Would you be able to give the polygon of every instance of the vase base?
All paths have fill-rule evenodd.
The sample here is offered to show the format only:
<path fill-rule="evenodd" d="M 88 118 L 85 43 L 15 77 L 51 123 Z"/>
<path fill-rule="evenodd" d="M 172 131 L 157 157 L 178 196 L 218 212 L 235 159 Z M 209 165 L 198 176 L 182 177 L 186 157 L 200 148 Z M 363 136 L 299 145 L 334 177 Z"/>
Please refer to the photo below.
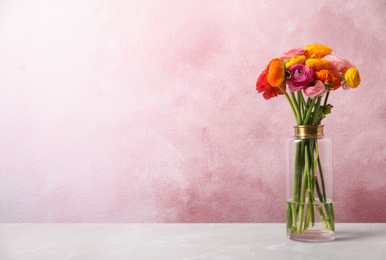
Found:
<path fill-rule="evenodd" d="M 324 242 L 330 242 L 334 240 L 335 238 L 335 232 L 328 230 L 305 230 L 307 231 L 303 231 L 301 234 L 295 233 L 287 234 L 288 239 L 295 241 L 306 242 L 313 242 L 317 243 Z"/>

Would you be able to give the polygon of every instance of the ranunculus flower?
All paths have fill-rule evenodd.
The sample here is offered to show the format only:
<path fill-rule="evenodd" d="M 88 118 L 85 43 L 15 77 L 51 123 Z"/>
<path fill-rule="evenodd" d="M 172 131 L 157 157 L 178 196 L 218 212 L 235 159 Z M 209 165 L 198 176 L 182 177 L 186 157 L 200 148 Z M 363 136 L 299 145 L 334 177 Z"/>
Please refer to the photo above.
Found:
<path fill-rule="evenodd" d="M 326 60 L 319 58 L 310 58 L 305 61 L 305 65 L 309 67 L 315 71 L 318 71 L 323 69 L 327 69 L 329 68 L 329 64 Z"/>
<path fill-rule="evenodd" d="M 345 74 L 344 76 L 346 85 L 347 85 L 352 88 L 357 88 L 359 85 L 361 81 L 360 75 L 358 69 L 354 67 L 353 67 L 349 69 L 348 69 Z"/>
<path fill-rule="evenodd" d="M 295 64 L 304 64 L 306 60 L 306 56 L 304 55 L 300 55 L 302 56 L 298 56 L 291 59 L 287 62 L 286 63 L 285 65 L 287 68 Z"/>
<path fill-rule="evenodd" d="M 329 69 L 336 73 L 337 73 L 340 75 L 344 75 L 347 70 L 353 66 L 350 62 L 346 60 L 333 55 L 327 55 L 323 58 L 328 61 L 329 65 Z"/>
<path fill-rule="evenodd" d="M 284 52 L 280 58 L 283 60 L 288 61 L 295 57 L 300 56 L 302 56 L 306 54 L 307 52 L 307 50 L 300 48 L 292 48 L 294 49 L 290 49 Z"/>
<path fill-rule="evenodd" d="M 291 76 L 287 80 L 287 81 L 290 91 L 295 91 L 303 89 L 307 87 L 314 79 L 314 71 L 310 68 L 302 64 L 294 64 L 287 69 Z"/>
<path fill-rule="evenodd" d="M 267 72 L 265 69 L 260 75 L 256 83 L 256 89 L 258 93 L 264 92 L 263 93 L 263 97 L 267 100 L 271 98 L 275 97 L 281 94 L 283 94 L 281 90 L 279 88 L 275 87 L 275 88 L 270 85 L 267 80 Z M 284 86 L 283 86 L 284 88 L 286 87 Z"/>
<path fill-rule="evenodd" d="M 269 84 L 273 87 L 277 87 L 282 85 L 284 83 L 285 79 L 285 68 L 284 64 L 282 60 L 278 58 L 276 58 L 271 60 L 266 69 L 267 73 L 267 80 Z"/>
<path fill-rule="evenodd" d="M 339 75 L 329 70 L 319 70 L 321 71 L 316 71 L 315 74 L 316 78 L 321 81 L 331 89 L 335 90 L 339 88 L 341 84 L 341 80 Z"/>
<path fill-rule="evenodd" d="M 308 45 L 304 48 L 308 51 L 306 57 L 309 58 L 321 58 L 325 56 L 326 55 L 331 54 L 332 50 L 332 48 L 326 45 L 312 44 Z"/>
<path fill-rule="evenodd" d="M 316 80 L 314 86 L 310 86 L 304 89 L 303 88 L 303 93 L 307 96 L 313 98 L 315 98 L 321 96 L 325 93 L 326 93 L 328 89 L 322 81 L 318 80 Z"/>

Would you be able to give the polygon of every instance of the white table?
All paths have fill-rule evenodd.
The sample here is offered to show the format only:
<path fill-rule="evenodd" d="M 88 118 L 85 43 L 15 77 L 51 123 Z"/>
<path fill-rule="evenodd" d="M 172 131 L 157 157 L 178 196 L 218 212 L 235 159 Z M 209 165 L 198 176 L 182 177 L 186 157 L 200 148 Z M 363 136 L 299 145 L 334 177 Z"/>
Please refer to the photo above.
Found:
<path fill-rule="evenodd" d="M 386 260 L 386 224 L 336 224 L 336 241 L 325 243 L 304 243 L 291 241 L 286 238 L 285 229 L 285 224 L 0 224 L 0 259 L 21 260 L 95 260 L 104 259 L 108 260 L 125 259 L 164 259 L 168 260 L 181 259 L 189 260 L 196 259 L 214 259 L 218 260 L 233 259 L 259 259 L 263 260 L 276 259 L 316 260 L 321 259 L 336 260 L 359 259 Z"/>

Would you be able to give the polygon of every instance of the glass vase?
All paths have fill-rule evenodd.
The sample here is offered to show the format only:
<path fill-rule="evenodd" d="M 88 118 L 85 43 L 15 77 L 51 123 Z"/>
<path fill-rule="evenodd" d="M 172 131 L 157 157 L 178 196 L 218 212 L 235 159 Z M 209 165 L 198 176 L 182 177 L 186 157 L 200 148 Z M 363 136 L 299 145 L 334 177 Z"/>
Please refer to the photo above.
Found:
<path fill-rule="evenodd" d="M 286 223 L 287 236 L 290 240 L 309 242 L 326 242 L 334 240 L 335 236 L 334 208 L 333 199 L 333 174 L 332 151 L 332 141 L 323 135 L 323 126 L 301 125 L 295 127 L 295 136 L 287 141 L 287 153 L 286 157 L 287 173 L 287 190 Z"/>

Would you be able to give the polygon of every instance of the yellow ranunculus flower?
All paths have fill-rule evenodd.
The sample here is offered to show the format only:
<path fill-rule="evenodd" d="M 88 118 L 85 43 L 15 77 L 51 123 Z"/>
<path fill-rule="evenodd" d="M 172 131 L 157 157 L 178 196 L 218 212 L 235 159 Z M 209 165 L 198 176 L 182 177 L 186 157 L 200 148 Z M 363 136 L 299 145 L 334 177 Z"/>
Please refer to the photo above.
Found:
<path fill-rule="evenodd" d="M 312 44 L 305 46 L 305 49 L 308 51 L 306 55 L 307 55 L 307 58 L 320 58 L 324 57 L 324 56 L 332 53 L 332 48 L 326 45 Z"/>
<path fill-rule="evenodd" d="M 357 88 L 359 85 L 361 81 L 360 75 L 358 69 L 354 67 L 351 67 L 353 68 L 348 69 L 345 74 L 344 76 L 346 84 L 347 85 L 352 88 Z"/>
<path fill-rule="evenodd" d="M 287 62 L 286 63 L 285 65 L 286 67 L 287 68 L 294 64 L 304 64 L 305 60 L 306 60 L 306 56 L 304 55 L 300 55 L 302 56 L 297 56 L 293 58 Z"/>
<path fill-rule="evenodd" d="M 324 70 L 322 69 L 327 69 L 329 68 L 329 64 L 326 60 L 318 58 L 311 58 L 306 60 L 305 65 L 309 67 L 315 71 Z"/>

